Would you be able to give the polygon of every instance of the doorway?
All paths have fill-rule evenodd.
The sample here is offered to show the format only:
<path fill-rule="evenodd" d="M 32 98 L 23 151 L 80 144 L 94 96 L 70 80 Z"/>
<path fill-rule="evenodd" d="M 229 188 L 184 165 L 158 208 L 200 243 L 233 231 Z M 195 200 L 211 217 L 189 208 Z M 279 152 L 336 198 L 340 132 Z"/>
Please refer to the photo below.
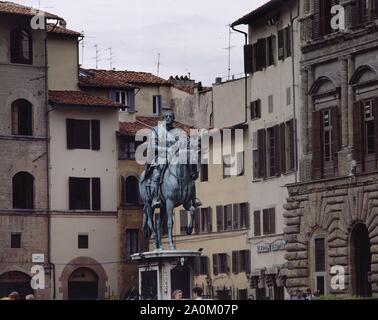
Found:
<path fill-rule="evenodd" d="M 72 273 L 68 281 L 68 300 L 98 300 L 98 277 L 95 272 L 88 268 L 79 268 Z"/>
<path fill-rule="evenodd" d="M 372 297 L 372 289 L 370 280 L 369 276 L 371 269 L 371 259 L 372 257 L 370 249 L 370 243 L 368 231 L 366 225 L 361 223 L 357 223 L 354 227 L 351 234 L 351 259 L 352 265 L 352 291 L 353 295 L 363 297 Z"/>
<path fill-rule="evenodd" d="M 15 291 L 19 293 L 21 299 L 25 299 L 26 295 L 35 294 L 30 284 L 31 279 L 28 275 L 21 272 L 13 271 L 11 272 L 7 272 L 0 276 L 0 298 L 7 297 L 11 292 Z"/>

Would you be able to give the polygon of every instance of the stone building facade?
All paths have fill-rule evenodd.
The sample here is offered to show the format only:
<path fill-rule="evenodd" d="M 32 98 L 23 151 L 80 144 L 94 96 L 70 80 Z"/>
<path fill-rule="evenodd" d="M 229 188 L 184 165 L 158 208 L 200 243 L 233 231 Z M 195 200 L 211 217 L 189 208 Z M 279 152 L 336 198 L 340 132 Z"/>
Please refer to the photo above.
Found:
<path fill-rule="evenodd" d="M 35 30 L 31 28 L 30 21 L 32 14 L 29 8 L 7 2 L 0 2 L 0 83 L 0 164 L 0 175 L 1 179 L 0 192 L 0 297 L 6 296 L 12 291 L 17 290 L 23 298 L 26 294 L 34 293 L 38 299 L 48 299 L 50 294 L 50 273 L 49 228 L 48 167 L 47 110 L 46 66 L 45 44 L 46 32 L 42 30 Z M 46 290 L 34 290 L 29 286 L 32 275 L 31 268 L 34 264 L 32 260 L 32 254 L 44 254 L 44 260 Z M 54 19 L 59 17 L 45 13 L 47 18 Z"/>
<path fill-rule="evenodd" d="M 301 21 L 302 51 L 301 71 L 302 81 L 302 102 L 300 110 L 300 132 L 302 139 L 300 150 L 300 183 L 288 185 L 289 196 L 285 208 L 285 230 L 287 269 L 286 286 L 290 289 L 304 289 L 309 287 L 323 294 L 370 296 L 378 296 L 378 229 L 377 207 L 378 103 L 378 79 L 377 58 L 378 48 L 377 1 L 370 0 L 340 1 L 317 1 L 302 1 L 302 17 Z M 337 4 L 345 8 L 346 30 L 331 28 L 331 6 Z M 335 274 L 342 278 L 334 278 Z"/>

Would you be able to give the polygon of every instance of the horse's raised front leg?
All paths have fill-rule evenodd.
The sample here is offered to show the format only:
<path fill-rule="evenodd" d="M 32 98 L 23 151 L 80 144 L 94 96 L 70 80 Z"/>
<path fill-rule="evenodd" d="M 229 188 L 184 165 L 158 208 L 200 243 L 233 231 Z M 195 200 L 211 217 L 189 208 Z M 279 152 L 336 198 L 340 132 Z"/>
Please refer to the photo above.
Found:
<path fill-rule="evenodd" d="M 176 250 L 176 248 L 173 241 L 173 226 L 174 222 L 173 220 L 174 208 L 174 204 L 172 200 L 167 200 L 166 203 L 166 216 L 167 220 L 168 238 L 168 243 L 171 250 Z"/>

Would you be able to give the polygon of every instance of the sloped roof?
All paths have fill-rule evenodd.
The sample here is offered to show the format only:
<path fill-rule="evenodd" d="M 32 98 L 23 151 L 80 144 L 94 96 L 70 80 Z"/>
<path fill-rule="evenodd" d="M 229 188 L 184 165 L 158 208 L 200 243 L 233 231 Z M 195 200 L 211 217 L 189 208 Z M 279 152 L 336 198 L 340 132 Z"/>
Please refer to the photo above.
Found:
<path fill-rule="evenodd" d="M 47 32 L 49 33 L 62 35 L 73 36 L 78 37 L 83 35 L 79 32 L 74 31 L 69 29 L 64 28 L 60 26 L 52 24 L 47 24 Z"/>
<path fill-rule="evenodd" d="M 140 116 L 142 117 L 136 117 L 136 121 L 130 122 L 120 122 L 119 125 L 119 133 L 120 135 L 131 136 L 135 136 L 138 131 L 144 129 L 151 129 L 156 126 L 157 126 L 159 121 L 163 121 L 163 117 L 144 117 Z M 174 128 L 179 128 L 186 132 L 187 133 L 189 133 L 191 127 L 186 125 L 179 122 L 175 122 L 174 124 Z"/>
<path fill-rule="evenodd" d="M 271 0 L 266 3 L 247 14 L 237 20 L 231 24 L 231 28 L 232 27 L 243 24 L 249 24 L 255 20 L 269 13 L 270 11 L 275 9 L 291 1 L 292 0 Z"/>
<path fill-rule="evenodd" d="M 6 14 L 21 15 L 31 17 L 36 15 L 36 11 L 37 9 L 30 7 L 29 7 L 15 3 L 6 1 L 0 1 L 0 14 L 2 13 Z M 63 18 L 45 11 L 39 10 L 40 12 L 44 13 L 47 18 L 63 20 Z"/>
<path fill-rule="evenodd" d="M 108 70 L 88 69 L 81 69 L 80 73 L 79 82 L 80 87 L 88 87 L 111 88 L 134 88 L 138 85 L 171 85 L 168 81 L 164 79 L 147 72 L 125 71 Z"/>
<path fill-rule="evenodd" d="M 80 91 L 49 91 L 49 101 L 50 103 L 62 106 L 74 106 L 97 107 L 103 107 L 116 108 L 118 109 L 122 107 L 122 105 L 109 99 L 91 95 L 87 93 Z"/>

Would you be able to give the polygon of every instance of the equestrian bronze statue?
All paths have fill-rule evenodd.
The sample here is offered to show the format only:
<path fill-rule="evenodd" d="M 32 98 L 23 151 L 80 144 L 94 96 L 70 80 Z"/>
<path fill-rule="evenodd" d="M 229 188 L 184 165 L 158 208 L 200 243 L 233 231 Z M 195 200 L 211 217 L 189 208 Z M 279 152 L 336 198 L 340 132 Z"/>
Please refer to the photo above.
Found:
<path fill-rule="evenodd" d="M 160 122 L 158 126 L 154 127 L 151 132 L 147 152 L 147 162 L 145 168 L 140 177 L 139 188 L 144 205 L 143 231 L 146 238 L 150 239 L 154 231 L 156 249 L 163 249 L 161 238 L 163 224 L 166 223 L 168 232 L 168 242 L 170 250 L 175 250 L 172 231 L 173 225 L 174 209 L 182 205 L 184 209 L 190 212 L 190 219 L 186 231 L 190 235 L 193 231 L 194 216 L 197 208 L 202 204 L 196 197 L 195 181 L 198 177 L 200 161 L 193 163 L 192 159 L 200 159 L 200 137 L 198 137 L 197 144 L 198 148 L 192 148 L 190 138 L 180 130 L 174 128 L 175 114 L 170 110 L 164 112 L 164 121 Z M 159 208 L 160 213 L 154 222 L 154 214 L 156 208 Z"/>

